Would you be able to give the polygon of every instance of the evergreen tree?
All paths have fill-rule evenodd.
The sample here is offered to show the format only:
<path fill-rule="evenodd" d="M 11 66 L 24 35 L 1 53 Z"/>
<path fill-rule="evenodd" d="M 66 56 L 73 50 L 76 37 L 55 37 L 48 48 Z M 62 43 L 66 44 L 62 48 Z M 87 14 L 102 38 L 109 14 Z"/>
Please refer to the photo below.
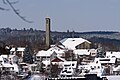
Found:
<path fill-rule="evenodd" d="M 99 58 L 104 58 L 106 54 L 105 50 L 101 47 L 100 46 L 97 50 L 97 54 L 96 57 Z"/>
<path fill-rule="evenodd" d="M 23 62 L 31 64 L 33 63 L 33 52 L 30 46 L 27 45 L 24 52 L 23 58 Z"/>

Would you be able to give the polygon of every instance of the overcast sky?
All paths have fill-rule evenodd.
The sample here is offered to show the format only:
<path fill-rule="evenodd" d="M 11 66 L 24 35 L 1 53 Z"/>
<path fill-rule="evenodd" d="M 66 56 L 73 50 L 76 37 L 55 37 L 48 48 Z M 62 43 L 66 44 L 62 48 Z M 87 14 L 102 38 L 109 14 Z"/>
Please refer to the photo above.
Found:
<path fill-rule="evenodd" d="M 45 30 L 45 19 L 47 16 L 51 18 L 51 23 L 52 31 L 68 31 L 66 30 L 83 32 L 88 31 L 120 31 L 120 0 L 19 0 L 19 3 L 15 4 L 16 9 L 20 9 L 20 13 L 25 16 L 26 16 L 27 19 L 30 20 L 34 21 L 34 23 L 27 23 L 23 21 L 11 11 L 0 11 L 0 27 L 7 27 L 20 29 L 25 28 L 32 28 L 41 30 Z M 3 0 L 0 1 L 0 6 L 2 6 L 8 8 L 10 8 L 6 5 L 3 5 L 1 1 Z"/>

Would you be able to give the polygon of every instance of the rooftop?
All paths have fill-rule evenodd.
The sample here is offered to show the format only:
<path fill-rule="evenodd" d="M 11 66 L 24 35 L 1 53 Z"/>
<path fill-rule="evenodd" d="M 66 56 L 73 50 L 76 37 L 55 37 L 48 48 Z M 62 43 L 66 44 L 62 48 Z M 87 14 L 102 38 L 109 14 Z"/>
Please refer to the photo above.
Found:
<path fill-rule="evenodd" d="M 75 47 L 78 45 L 84 43 L 82 42 L 86 42 L 90 44 L 92 43 L 87 40 L 82 38 L 66 38 L 60 41 L 66 48 L 73 49 L 77 49 Z"/>

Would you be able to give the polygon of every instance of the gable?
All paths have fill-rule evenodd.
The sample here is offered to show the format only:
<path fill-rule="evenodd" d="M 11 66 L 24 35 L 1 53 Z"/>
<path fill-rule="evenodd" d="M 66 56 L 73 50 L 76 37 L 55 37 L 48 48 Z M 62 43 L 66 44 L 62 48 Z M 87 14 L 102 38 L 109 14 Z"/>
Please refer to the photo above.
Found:
<path fill-rule="evenodd" d="M 63 60 L 57 57 L 52 60 L 50 61 L 53 62 L 65 62 Z"/>

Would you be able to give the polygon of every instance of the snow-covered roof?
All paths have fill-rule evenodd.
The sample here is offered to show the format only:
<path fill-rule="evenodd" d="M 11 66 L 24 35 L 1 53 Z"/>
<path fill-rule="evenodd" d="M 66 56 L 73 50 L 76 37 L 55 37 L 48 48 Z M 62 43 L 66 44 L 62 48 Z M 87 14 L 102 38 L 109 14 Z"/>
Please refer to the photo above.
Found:
<path fill-rule="evenodd" d="M 64 53 L 65 50 L 63 50 L 57 47 L 53 47 L 49 49 L 46 51 L 50 51 L 54 52 L 55 51 L 57 53 Z"/>
<path fill-rule="evenodd" d="M 17 55 L 9 55 L 9 58 L 12 58 L 16 56 Z"/>
<path fill-rule="evenodd" d="M 113 67 L 113 71 L 120 71 L 120 65 L 116 66 L 118 67 Z"/>
<path fill-rule="evenodd" d="M 66 60 L 58 56 L 57 55 L 58 58 L 65 62 Z"/>
<path fill-rule="evenodd" d="M 53 47 L 51 48 L 46 51 L 42 50 L 37 53 L 36 56 L 42 56 L 40 57 L 46 56 L 50 57 L 53 52 L 54 54 L 54 52 L 58 54 L 56 55 L 60 55 L 63 54 L 65 50 L 60 49 L 57 47 Z"/>
<path fill-rule="evenodd" d="M 56 52 L 58 54 L 56 55 L 62 56 L 65 52 L 65 50 L 63 49 L 61 49 L 56 46 L 55 48 L 55 46 L 51 48 L 46 51 Z"/>
<path fill-rule="evenodd" d="M 8 55 L 1 55 L 2 58 L 8 58 Z"/>
<path fill-rule="evenodd" d="M 12 58 L 16 56 L 17 55 L 8 55 L 10 56 L 6 55 L 1 55 L 0 58 L 1 61 L 1 58 Z"/>
<path fill-rule="evenodd" d="M 47 51 L 41 50 L 43 51 L 39 51 L 36 55 L 37 56 L 43 57 L 45 56 L 48 57 L 46 56 L 50 57 L 53 52 L 51 51 Z"/>
<path fill-rule="evenodd" d="M 86 42 L 90 44 L 92 43 L 87 40 L 82 38 L 66 38 L 60 41 L 66 48 L 73 49 L 77 49 L 75 47 L 78 45 L 84 43 L 82 42 Z"/>
<path fill-rule="evenodd" d="M 10 68 L 15 67 L 9 63 L 2 64 L 3 66 L 4 67 L 8 67 Z"/>
<path fill-rule="evenodd" d="M 90 55 L 90 51 L 87 49 L 78 49 L 73 51 L 75 52 L 73 53 L 80 55 Z"/>
<path fill-rule="evenodd" d="M 17 51 L 24 51 L 26 49 L 23 47 L 19 47 L 18 46 Z M 9 51 L 15 51 L 15 48 L 13 48 Z"/>
<path fill-rule="evenodd" d="M 95 60 L 99 60 L 101 64 L 105 64 L 110 63 L 111 64 L 115 64 L 116 60 L 116 58 L 95 58 Z"/>
<path fill-rule="evenodd" d="M 65 49 L 65 46 L 60 44 L 56 44 L 54 45 L 50 45 L 51 49 L 53 47 L 55 47 L 59 49 Z"/>

